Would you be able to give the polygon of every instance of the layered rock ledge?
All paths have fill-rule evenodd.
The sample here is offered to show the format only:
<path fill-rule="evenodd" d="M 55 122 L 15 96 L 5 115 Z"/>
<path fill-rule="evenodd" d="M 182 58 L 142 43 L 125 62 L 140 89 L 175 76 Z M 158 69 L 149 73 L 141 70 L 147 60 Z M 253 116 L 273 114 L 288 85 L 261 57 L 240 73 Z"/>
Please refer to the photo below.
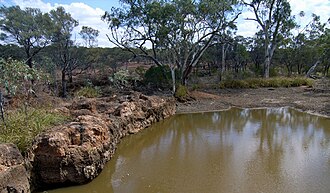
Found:
<path fill-rule="evenodd" d="M 28 152 L 28 160 L 31 166 L 31 179 L 33 187 L 40 189 L 87 183 L 96 177 L 101 171 L 106 163 L 114 154 L 120 139 L 130 134 L 135 133 L 149 126 L 153 123 L 175 114 L 175 101 L 171 98 L 163 98 L 155 96 L 148 96 L 138 93 L 134 93 L 129 95 L 121 97 L 113 97 L 93 99 L 82 99 L 64 108 L 60 109 L 64 113 L 69 113 L 75 117 L 74 121 L 51 129 L 37 136 Z"/>
<path fill-rule="evenodd" d="M 20 153 L 17 147 L 13 144 L 0 144 L 0 193 L 12 193 L 17 192 L 22 193 L 26 193 L 30 192 L 30 187 L 28 179 L 28 175 L 25 166 L 25 162 L 23 157 Z"/>

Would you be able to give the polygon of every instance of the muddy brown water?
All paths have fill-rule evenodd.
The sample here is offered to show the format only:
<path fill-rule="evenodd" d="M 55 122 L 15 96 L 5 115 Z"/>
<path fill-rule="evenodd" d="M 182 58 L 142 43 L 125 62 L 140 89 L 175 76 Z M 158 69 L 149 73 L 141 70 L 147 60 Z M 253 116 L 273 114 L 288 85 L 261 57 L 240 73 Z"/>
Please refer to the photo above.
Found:
<path fill-rule="evenodd" d="M 119 146 L 115 156 L 106 166 L 101 175 L 87 185 L 65 188 L 48 191 L 50 193 L 289 193 L 330 193 L 330 119 L 304 113 L 288 108 L 262 109 L 234 109 L 226 111 L 176 115 L 171 118 L 155 124 L 143 132 L 126 137 Z"/>

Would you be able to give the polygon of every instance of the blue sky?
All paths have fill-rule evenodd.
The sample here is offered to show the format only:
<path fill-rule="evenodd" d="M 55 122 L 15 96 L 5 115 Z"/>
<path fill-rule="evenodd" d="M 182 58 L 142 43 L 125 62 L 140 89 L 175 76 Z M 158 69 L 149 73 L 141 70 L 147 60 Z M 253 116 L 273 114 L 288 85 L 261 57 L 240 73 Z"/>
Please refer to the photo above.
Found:
<path fill-rule="evenodd" d="M 44 0 L 41 2 L 48 3 L 49 3 L 53 5 L 58 4 L 70 4 L 80 2 L 85 4 L 93 8 L 101 8 L 105 10 L 109 10 L 112 7 L 119 7 L 120 5 L 120 4 L 119 0 Z M 37 1 L 31 0 L 16 1 L 14 0 L 0 0 L 1 3 L 7 6 L 10 6 L 20 4 L 20 2 L 24 2 L 22 1 L 29 2 L 31 5 L 32 3 Z"/>
<path fill-rule="evenodd" d="M 44 2 L 48 3 L 48 2 L 53 4 L 57 3 L 62 4 L 70 4 L 76 2 L 81 2 L 86 4 L 94 8 L 101 8 L 105 10 L 107 10 L 111 8 L 112 7 L 119 7 L 120 5 L 119 0 L 45 0 Z"/>
<path fill-rule="evenodd" d="M 81 41 L 78 34 L 82 26 L 87 26 L 91 27 L 100 31 L 100 35 L 98 39 L 98 45 L 102 47 L 107 47 L 111 46 L 106 36 L 107 33 L 109 33 L 107 25 L 100 19 L 103 14 L 112 7 L 119 7 L 120 3 L 119 0 L 0 0 L 0 4 L 7 6 L 18 5 L 22 8 L 29 7 L 39 8 L 44 12 L 48 12 L 58 6 L 63 6 L 67 12 L 71 13 L 72 17 L 79 21 L 79 26 L 75 28 L 73 34 L 74 38 L 76 38 L 78 42 Z M 302 19 L 299 19 L 302 24 L 309 22 L 311 13 L 315 13 L 320 16 L 324 23 L 330 16 L 330 0 L 288 0 L 291 5 L 293 15 L 297 15 L 301 11 L 305 11 L 306 17 Z M 246 21 L 245 18 L 249 18 L 253 17 L 253 13 L 249 12 L 243 12 L 238 20 L 238 35 L 246 36 L 253 36 L 257 29 L 257 24 L 252 21 Z"/>

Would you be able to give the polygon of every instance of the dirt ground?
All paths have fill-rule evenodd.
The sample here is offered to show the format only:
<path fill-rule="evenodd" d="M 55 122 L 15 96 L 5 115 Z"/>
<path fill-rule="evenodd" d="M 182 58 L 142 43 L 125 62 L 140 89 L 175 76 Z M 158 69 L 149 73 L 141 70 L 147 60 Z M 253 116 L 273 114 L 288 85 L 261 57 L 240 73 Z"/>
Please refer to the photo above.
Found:
<path fill-rule="evenodd" d="M 177 113 L 199 112 L 208 111 L 214 111 L 227 109 L 231 107 L 248 108 L 273 107 L 285 107 L 287 106 L 292 107 L 311 113 L 322 115 L 330 118 L 330 94 L 329 90 L 316 90 L 312 88 L 302 87 L 293 87 L 291 88 L 269 88 L 247 89 L 211 89 L 192 91 L 191 94 L 195 100 L 190 101 L 183 103 L 177 103 Z"/>

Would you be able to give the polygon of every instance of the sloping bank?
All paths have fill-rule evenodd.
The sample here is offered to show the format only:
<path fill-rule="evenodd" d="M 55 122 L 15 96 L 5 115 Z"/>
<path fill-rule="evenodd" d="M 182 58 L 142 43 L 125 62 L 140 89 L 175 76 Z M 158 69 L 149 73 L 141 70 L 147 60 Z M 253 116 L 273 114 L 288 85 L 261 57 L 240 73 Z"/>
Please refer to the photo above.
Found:
<path fill-rule="evenodd" d="M 172 98 L 163 98 L 155 96 L 148 96 L 138 93 L 132 93 L 122 97 L 112 97 L 96 99 L 82 99 L 60 110 L 76 117 L 75 121 L 70 123 L 53 128 L 37 136 L 27 154 L 26 161 L 29 179 L 32 189 L 48 189 L 53 187 L 57 187 L 87 183 L 96 177 L 102 170 L 105 164 L 114 154 L 120 139 L 130 134 L 136 133 L 149 126 L 153 123 L 175 114 L 175 100 Z M 11 183 L 3 184 L 0 183 L 0 192 L 8 192 L 17 190 L 19 192 L 30 192 L 29 188 L 21 184 L 17 184 L 8 178 L 16 178 L 15 174 L 8 172 L 4 178 Z M 1 170 L 0 165 L 0 176 L 4 175 L 8 169 Z M 23 165 L 20 161 L 17 165 Z"/>

